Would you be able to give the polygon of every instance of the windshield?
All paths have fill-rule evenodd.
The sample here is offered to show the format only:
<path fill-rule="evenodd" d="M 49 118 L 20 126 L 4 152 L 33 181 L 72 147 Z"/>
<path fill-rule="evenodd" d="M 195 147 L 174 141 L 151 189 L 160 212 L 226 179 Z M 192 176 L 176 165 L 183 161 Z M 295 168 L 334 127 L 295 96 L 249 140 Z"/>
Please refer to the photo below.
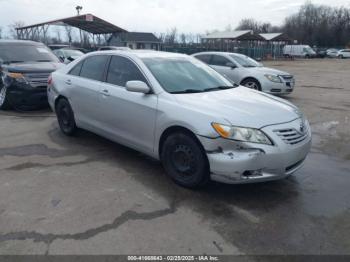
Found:
<path fill-rule="evenodd" d="M 67 49 L 66 50 L 62 50 L 65 55 L 65 57 L 78 57 L 84 55 L 81 51 L 77 50 Z"/>
<path fill-rule="evenodd" d="M 205 64 L 185 58 L 144 58 L 143 61 L 161 85 L 167 92 L 175 94 L 178 93 L 187 93 L 206 92 L 219 90 L 233 88 L 234 86 L 227 80 Z"/>
<path fill-rule="evenodd" d="M 18 45 L 12 44 L 8 46 L 0 45 L 0 57 L 4 63 L 27 62 L 35 62 L 33 61 L 42 62 L 59 62 L 57 58 L 46 46 L 42 45 Z"/>
<path fill-rule="evenodd" d="M 239 64 L 244 67 L 261 67 L 262 65 L 253 59 L 247 56 L 240 55 L 236 55 L 232 54 L 230 56 Z"/>

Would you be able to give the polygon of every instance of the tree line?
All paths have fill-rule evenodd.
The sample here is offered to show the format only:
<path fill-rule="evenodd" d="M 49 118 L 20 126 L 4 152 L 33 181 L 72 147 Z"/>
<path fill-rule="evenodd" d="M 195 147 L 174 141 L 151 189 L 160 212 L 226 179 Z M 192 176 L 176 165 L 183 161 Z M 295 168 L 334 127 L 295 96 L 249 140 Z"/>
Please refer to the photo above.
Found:
<path fill-rule="evenodd" d="M 297 40 L 301 44 L 307 44 L 311 46 L 326 47 L 339 47 L 350 46 L 350 9 L 343 7 L 332 7 L 324 5 L 316 5 L 309 2 L 300 7 L 298 12 L 287 17 L 285 19 L 281 26 L 272 25 L 270 22 L 262 22 L 252 18 L 247 18 L 240 21 L 238 26 L 234 28 L 230 25 L 226 26 L 223 30 L 228 31 L 235 30 L 252 30 L 256 33 L 275 33 L 280 32 L 284 33 L 293 40 Z M 189 34 L 178 33 L 177 29 L 173 28 L 166 33 L 161 35 L 162 40 L 167 44 L 172 44 L 176 43 L 180 44 L 185 43 L 193 43 L 197 41 L 198 37 L 193 38 L 193 34 Z M 210 32 L 206 32 L 207 34 L 222 30 L 215 30 Z"/>

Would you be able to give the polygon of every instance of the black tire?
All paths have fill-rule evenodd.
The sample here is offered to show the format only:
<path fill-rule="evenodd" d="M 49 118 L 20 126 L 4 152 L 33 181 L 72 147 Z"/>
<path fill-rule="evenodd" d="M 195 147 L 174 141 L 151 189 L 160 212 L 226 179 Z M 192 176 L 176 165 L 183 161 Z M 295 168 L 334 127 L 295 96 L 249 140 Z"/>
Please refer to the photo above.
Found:
<path fill-rule="evenodd" d="M 3 110 L 7 110 L 11 108 L 9 101 L 8 95 L 7 93 L 7 89 L 3 84 L 2 86 L 0 82 L 0 109 Z"/>
<path fill-rule="evenodd" d="M 344 59 L 344 56 L 342 55 L 339 56 L 340 59 Z"/>
<path fill-rule="evenodd" d="M 253 78 L 248 78 L 244 80 L 241 83 L 241 85 L 249 88 L 252 89 L 256 90 L 261 91 L 261 87 L 260 82 Z"/>
<path fill-rule="evenodd" d="M 76 133 L 77 129 L 73 111 L 67 99 L 61 98 L 57 103 L 55 109 L 59 125 L 61 130 L 64 134 L 68 136 L 72 136 Z"/>
<path fill-rule="evenodd" d="M 184 132 L 178 132 L 170 135 L 166 138 L 162 146 L 161 156 L 161 160 L 164 168 L 173 181 L 181 186 L 189 188 L 194 188 L 203 186 L 209 182 L 210 178 L 210 171 L 208 159 L 200 143 L 193 137 L 191 135 Z"/>

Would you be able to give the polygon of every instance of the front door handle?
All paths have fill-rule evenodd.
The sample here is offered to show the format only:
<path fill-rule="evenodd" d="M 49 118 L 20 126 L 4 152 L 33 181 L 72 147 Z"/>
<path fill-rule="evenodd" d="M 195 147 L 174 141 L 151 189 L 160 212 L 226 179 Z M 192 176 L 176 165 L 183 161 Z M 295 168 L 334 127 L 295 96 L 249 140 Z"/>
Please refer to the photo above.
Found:
<path fill-rule="evenodd" d="M 71 85 L 72 83 L 70 79 L 69 79 L 64 82 L 68 85 Z"/>
<path fill-rule="evenodd" d="M 101 92 L 102 95 L 106 96 L 110 96 L 108 89 L 103 89 Z"/>

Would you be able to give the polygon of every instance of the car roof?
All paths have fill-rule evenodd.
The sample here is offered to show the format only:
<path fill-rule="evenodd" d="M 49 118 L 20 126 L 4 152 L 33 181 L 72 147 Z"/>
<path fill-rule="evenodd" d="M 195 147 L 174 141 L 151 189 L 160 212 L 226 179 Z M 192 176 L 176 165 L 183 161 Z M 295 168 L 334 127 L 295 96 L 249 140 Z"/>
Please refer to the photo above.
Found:
<path fill-rule="evenodd" d="M 194 56 L 199 55 L 229 55 L 242 56 L 246 56 L 246 55 L 238 53 L 228 52 L 221 52 L 215 51 L 213 52 L 202 52 L 194 54 L 193 54 Z"/>
<path fill-rule="evenodd" d="M 18 44 L 21 45 L 44 45 L 40 42 L 38 42 L 27 40 L 6 40 L 8 39 L 4 40 L 2 40 L 4 39 L 0 40 L 0 45 Z"/>
<path fill-rule="evenodd" d="M 107 51 L 99 51 L 90 53 L 90 55 L 97 54 L 104 54 L 102 55 L 111 54 L 109 55 L 118 54 L 127 55 L 131 56 L 135 56 L 141 59 L 144 58 L 180 58 L 189 57 L 187 56 L 188 55 L 175 53 L 150 50 L 109 50 Z"/>

